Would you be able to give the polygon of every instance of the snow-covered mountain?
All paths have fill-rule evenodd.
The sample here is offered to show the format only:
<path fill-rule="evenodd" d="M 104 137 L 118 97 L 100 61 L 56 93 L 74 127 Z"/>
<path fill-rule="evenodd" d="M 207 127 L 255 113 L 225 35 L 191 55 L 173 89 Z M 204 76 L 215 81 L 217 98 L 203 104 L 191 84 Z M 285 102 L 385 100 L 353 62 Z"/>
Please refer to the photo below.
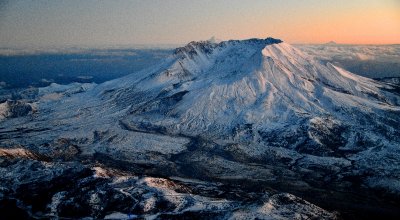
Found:
<path fill-rule="evenodd" d="M 243 41 L 230 41 L 217 44 L 206 42 L 193 42 L 182 48 L 178 48 L 170 60 L 149 72 L 136 74 L 101 85 L 94 91 L 101 91 L 98 96 L 118 105 L 127 111 L 121 122 L 128 127 L 147 130 L 156 129 L 175 135 L 198 136 L 223 143 L 262 143 L 268 146 L 276 146 L 295 149 L 301 152 L 319 155 L 331 155 L 343 152 L 365 150 L 365 142 L 390 146 L 398 146 L 397 137 L 397 123 L 399 119 L 399 97 L 389 92 L 393 87 L 352 74 L 329 63 L 323 63 L 316 61 L 289 45 L 278 40 L 270 38 L 263 40 L 254 39 Z M 108 95 L 102 92 L 113 90 Z M 296 140 L 289 141 L 287 135 Z"/>
<path fill-rule="evenodd" d="M 248 201 L 243 209 L 255 211 L 254 217 L 272 217 L 271 213 L 255 205 L 262 198 L 256 193 L 265 192 L 288 192 L 317 204 L 331 211 L 352 212 L 362 216 L 366 208 L 368 215 L 398 215 L 400 188 L 400 99 L 397 87 L 355 75 L 331 64 L 318 61 L 279 39 L 268 38 L 264 39 L 234 40 L 215 43 L 210 41 L 194 42 L 177 49 L 167 60 L 149 69 L 95 86 L 87 85 L 66 87 L 54 85 L 50 88 L 40 89 L 34 104 L 35 112 L 22 117 L 10 118 L 1 122 L 1 134 L 0 143 L 3 148 L 3 156 L 29 158 L 34 160 L 73 161 L 92 167 L 102 166 L 130 173 L 167 178 L 199 179 L 207 182 L 217 189 L 208 194 L 195 187 L 190 189 L 203 196 L 223 198 L 238 202 Z M 155 209 L 157 198 L 152 202 L 143 194 L 144 208 L 137 213 L 144 216 L 157 213 L 187 213 L 189 209 L 182 202 L 174 205 L 186 207 L 174 210 L 159 208 Z M 204 212 L 223 212 L 226 218 L 248 218 L 243 213 L 226 204 L 209 209 L 204 207 Z M 222 189 L 228 192 L 239 191 L 256 194 L 248 198 L 216 193 Z M 326 219 L 333 216 L 324 212 Z M 30 151 L 17 154 L 22 149 Z M 273 213 L 275 219 L 280 213 Z M 189 200 L 202 199 L 194 197 Z M 309 208 L 310 212 L 317 210 Z"/>

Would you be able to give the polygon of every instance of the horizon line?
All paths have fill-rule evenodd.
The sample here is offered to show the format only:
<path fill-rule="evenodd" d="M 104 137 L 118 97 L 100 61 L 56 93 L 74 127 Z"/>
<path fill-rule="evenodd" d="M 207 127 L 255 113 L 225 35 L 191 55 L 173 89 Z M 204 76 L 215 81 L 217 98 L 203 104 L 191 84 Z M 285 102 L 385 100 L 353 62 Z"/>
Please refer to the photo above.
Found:
<path fill-rule="evenodd" d="M 47 44 L 49 45 L 41 44 L 35 44 L 27 45 L 29 44 L 19 45 L 0 45 L 0 49 L 36 49 L 40 50 L 51 49 L 112 49 L 135 48 L 142 49 L 161 48 L 163 49 L 174 48 L 186 45 L 193 41 L 190 41 L 186 43 L 119 43 L 113 44 L 109 43 L 101 44 Z M 296 45 L 311 45 L 342 46 L 352 46 L 350 45 L 358 46 L 356 45 L 363 46 L 361 45 L 369 46 L 367 45 L 376 46 L 383 46 L 400 45 L 400 42 L 396 43 L 339 43 L 334 41 L 332 42 L 321 43 L 301 42 L 292 42 L 282 41 L 289 44 Z M 207 41 L 205 40 L 194 40 L 197 41 Z M 223 40 L 220 42 L 227 41 L 229 40 Z"/>

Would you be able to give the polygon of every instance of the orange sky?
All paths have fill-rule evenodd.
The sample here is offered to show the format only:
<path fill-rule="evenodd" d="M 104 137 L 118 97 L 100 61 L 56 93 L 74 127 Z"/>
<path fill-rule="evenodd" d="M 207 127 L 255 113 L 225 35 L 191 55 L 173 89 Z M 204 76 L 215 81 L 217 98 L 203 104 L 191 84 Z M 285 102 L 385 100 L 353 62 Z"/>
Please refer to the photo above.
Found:
<path fill-rule="evenodd" d="M 289 41 L 298 41 L 318 43 L 323 43 L 332 40 L 342 43 L 359 44 L 383 44 L 400 43 L 400 9 L 397 7 L 384 7 L 380 8 L 372 7 L 366 7 L 350 11 L 338 12 L 333 15 L 329 15 L 321 16 L 317 22 L 305 24 L 304 28 L 299 24 L 294 27 L 292 33 L 300 33 L 292 39 L 286 39 Z M 302 33 L 302 30 L 308 30 Z"/>
<path fill-rule="evenodd" d="M 6 1 L 0 8 L 0 46 L 15 45 L 98 45 L 163 44 L 183 44 L 193 41 L 209 39 L 213 36 L 221 40 L 275 37 L 290 43 L 325 43 L 331 41 L 349 44 L 400 44 L 400 0 L 200 0 L 133 0 L 105 1 L 85 0 L 51 1 L 39 0 L 33 1 L 20 0 L 16 1 Z"/>
<path fill-rule="evenodd" d="M 338 10 L 339 8 L 310 8 L 303 10 L 299 9 L 300 13 L 296 14 L 296 12 L 288 14 L 289 18 L 271 24 L 266 16 L 265 21 L 258 26 L 249 27 L 244 31 L 238 35 L 238 38 L 247 38 L 254 35 L 261 37 L 271 34 L 276 37 L 281 38 L 290 43 L 325 43 L 331 41 L 346 44 L 400 44 L 400 0 L 397 2 L 391 0 L 387 0 L 386 4 L 369 4 L 365 1 L 366 4 L 358 7 L 340 8 L 343 10 Z M 382 3 L 386 1 L 382 0 Z"/>

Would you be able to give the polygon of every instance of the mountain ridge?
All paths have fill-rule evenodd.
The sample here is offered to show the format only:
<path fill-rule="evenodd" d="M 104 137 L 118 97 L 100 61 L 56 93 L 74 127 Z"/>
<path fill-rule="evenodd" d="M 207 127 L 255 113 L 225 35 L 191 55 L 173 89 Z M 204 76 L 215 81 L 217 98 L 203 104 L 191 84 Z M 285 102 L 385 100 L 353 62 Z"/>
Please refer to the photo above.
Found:
<path fill-rule="evenodd" d="M 212 51 L 208 46 L 203 54 L 198 52 L 193 56 L 193 50 L 187 51 L 168 67 L 163 71 L 137 82 L 137 87 L 144 85 L 169 86 L 174 87 L 167 92 L 172 95 L 173 91 L 184 92 L 189 86 L 197 90 L 196 94 L 207 94 L 211 97 L 214 93 L 206 89 L 213 86 L 227 92 L 228 88 L 234 89 L 237 94 L 233 94 L 233 98 L 240 99 L 244 102 L 257 99 L 264 94 L 277 94 L 280 99 L 286 99 L 282 105 L 292 106 L 287 104 L 294 101 L 300 113 L 307 113 L 315 111 L 319 114 L 334 112 L 333 106 L 329 105 L 329 100 L 324 103 L 320 103 L 325 96 L 317 97 L 311 93 L 328 93 L 332 96 L 341 95 L 333 98 L 337 100 L 344 99 L 340 104 L 350 106 L 368 105 L 380 109 L 391 109 L 397 111 L 398 99 L 392 96 L 389 100 L 385 100 L 386 93 L 380 88 L 387 88 L 387 85 L 354 75 L 327 62 L 326 66 L 310 59 L 299 51 L 284 43 L 269 46 L 259 45 L 252 49 L 240 51 L 241 47 L 233 46 L 234 49 L 229 50 L 227 46 L 223 46 L 222 50 L 215 45 L 204 42 L 199 44 L 190 43 L 189 47 L 193 49 L 194 44 L 204 49 L 206 45 L 213 47 Z M 208 97 L 202 97 L 208 106 L 218 106 L 219 103 L 209 104 L 213 101 Z M 230 83 L 242 84 L 237 88 L 228 87 L 224 90 L 223 86 Z M 238 50 L 243 58 L 235 58 Z M 307 66 L 318 66 L 319 69 L 313 68 L 307 70 Z M 262 40 L 256 41 L 250 40 L 245 43 L 262 42 Z M 192 97 L 191 100 L 203 100 L 199 97 Z M 367 102 L 368 99 L 376 100 L 373 102 Z M 187 91 L 184 96 L 191 95 Z M 228 45 L 223 42 L 218 45 Z M 331 71 L 336 74 L 328 75 Z M 237 41 L 233 41 L 233 45 L 237 44 Z M 149 87 L 143 87 L 144 91 Z M 240 91 L 242 88 L 246 92 Z M 197 116 L 202 114 L 197 112 Z"/>

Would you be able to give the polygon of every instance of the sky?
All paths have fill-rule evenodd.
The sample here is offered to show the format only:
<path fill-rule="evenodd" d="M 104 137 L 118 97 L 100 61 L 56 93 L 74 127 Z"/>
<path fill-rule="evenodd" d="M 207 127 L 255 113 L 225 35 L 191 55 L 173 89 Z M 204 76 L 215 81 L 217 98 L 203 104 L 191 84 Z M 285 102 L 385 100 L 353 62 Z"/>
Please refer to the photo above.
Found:
<path fill-rule="evenodd" d="M 111 1 L 101 0 L 0 0 L 0 47 L 15 46 L 85 46 L 155 44 L 184 44 L 194 40 L 206 40 L 214 36 L 221 40 L 275 37 L 290 43 L 325 43 L 331 41 L 348 44 L 400 44 L 400 0 L 242 0 L 115 0 Z"/>

